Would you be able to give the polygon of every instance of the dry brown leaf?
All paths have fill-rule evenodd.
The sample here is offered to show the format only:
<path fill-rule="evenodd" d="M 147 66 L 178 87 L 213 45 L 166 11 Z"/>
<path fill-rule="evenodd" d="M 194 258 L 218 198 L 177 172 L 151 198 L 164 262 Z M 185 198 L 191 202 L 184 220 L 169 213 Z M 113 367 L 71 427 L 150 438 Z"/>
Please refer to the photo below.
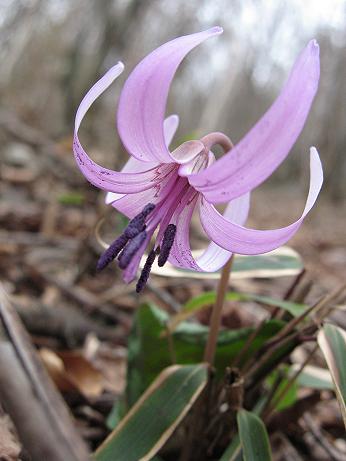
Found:
<path fill-rule="evenodd" d="M 89 361 L 79 352 L 72 351 L 58 352 L 58 353 L 46 348 L 41 348 L 40 353 L 41 357 L 50 375 L 60 391 L 70 391 L 77 390 L 87 397 L 94 397 L 101 394 L 105 386 L 104 377 L 100 371 L 95 368 L 93 364 Z"/>

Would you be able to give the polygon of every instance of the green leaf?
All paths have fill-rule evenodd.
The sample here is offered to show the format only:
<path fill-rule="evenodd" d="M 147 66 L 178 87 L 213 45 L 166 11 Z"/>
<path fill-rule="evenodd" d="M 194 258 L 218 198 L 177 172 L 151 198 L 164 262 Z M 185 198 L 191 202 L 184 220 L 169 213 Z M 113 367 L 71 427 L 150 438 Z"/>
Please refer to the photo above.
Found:
<path fill-rule="evenodd" d="M 76 192 L 70 192 L 59 195 L 58 200 L 58 202 L 64 205 L 69 205 L 80 206 L 84 203 L 85 199 L 85 198 L 84 194 Z"/>
<path fill-rule="evenodd" d="M 193 322 L 182 322 L 169 338 L 166 334 L 166 325 L 169 318 L 167 313 L 152 305 L 144 305 L 135 313 L 134 326 L 128 340 L 128 366 L 126 396 L 128 406 L 132 405 L 140 396 L 161 370 L 173 363 L 170 347 L 174 349 L 175 361 L 180 364 L 190 364 L 202 362 L 204 349 L 208 333 L 208 327 Z M 215 364 L 218 376 L 222 376 L 226 367 L 239 354 L 247 339 L 252 332 L 254 328 L 243 328 L 235 330 L 224 330 L 219 333 Z M 248 351 L 244 359 L 253 355 L 259 347 L 278 332 L 282 327 L 284 323 L 277 320 L 267 322 L 261 329 Z"/>
<path fill-rule="evenodd" d="M 287 366 L 281 366 L 280 369 L 274 370 L 274 372 L 269 375 L 267 379 L 267 383 L 271 386 L 274 385 L 276 380 L 280 375 L 280 372 L 283 376 L 277 389 L 276 390 L 272 399 L 273 402 L 276 402 L 277 397 L 278 397 L 286 386 L 288 382 L 288 378 L 290 371 Z M 275 407 L 276 411 L 281 411 L 293 405 L 297 400 L 298 385 L 297 382 L 294 382 L 285 394 L 283 398 L 281 398 Z"/>
<path fill-rule="evenodd" d="M 253 256 L 239 255 L 235 255 L 232 270 L 232 279 L 240 279 L 253 277 L 260 278 L 274 278 L 284 276 L 290 276 L 297 275 L 303 268 L 303 264 L 299 254 L 289 247 L 280 247 L 280 248 L 266 254 Z M 221 271 L 210 273 L 197 272 L 185 269 L 177 268 L 167 262 L 164 267 L 159 267 L 155 261 L 151 271 L 154 274 L 162 276 L 180 278 L 178 277 L 205 279 L 219 279 Z M 193 256 L 196 258 L 202 254 L 203 250 L 192 251 Z M 141 259 L 141 267 L 145 265 L 146 255 Z"/>
<path fill-rule="evenodd" d="M 272 458 L 270 445 L 268 435 L 265 427 L 261 419 L 255 414 L 242 409 L 237 412 L 237 421 L 239 433 L 243 454 L 244 461 L 271 461 Z"/>
<path fill-rule="evenodd" d="M 326 369 L 310 365 L 306 365 L 303 370 L 298 376 L 296 381 L 298 385 L 302 387 L 306 387 L 314 389 L 327 390 L 331 390 L 334 388 L 333 383 L 330 372 Z M 299 364 L 292 366 L 289 374 L 291 376 L 300 368 Z"/>
<path fill-rule="evenodd" d="M 232 441 L 223 454 L 219 461 L 242 461 L 241 450 L 241 446 L 240 441 L 238 433 L 233 439 Z"/>
<path fill-rule="evenodd" d="M 345 426 L 346 428 L 346 332 L 337 326 L 328 323 L 323 326 L 318 335 L 318 343 L 323 353 L 333 379 L 337 398 L 339 403 Z"/>
<path fill-rule="evenodd" d="M 168 439 L 201 393 L 207 382 L 207 364 L 190 366 L 173 366 L 164 370 L 151 385 L 116 428 L 103 443 L 95 453 L 96 461 L 150 461 Z"/>
<path fill-rule="evenodd" d="M 232 291 L 226 294 L 226 301 L 235 301 L 239 302 L 246 301 L 254 301 L 263 304 L 269 305 L 274 307 L 278 307 L 288 312 L 295 317 L 301 315 L 308 308 L 306 305 L 269 297 L 253 294 L 241 293 Z M 169 330 L 174 330 L 180 322 L 189 318 L 196 313 L 208 308 L 216 302 L 216 291 L 209 291 L 189 300 L 182 308 L 180 312 L 171 317 L 168 324 Z"/>

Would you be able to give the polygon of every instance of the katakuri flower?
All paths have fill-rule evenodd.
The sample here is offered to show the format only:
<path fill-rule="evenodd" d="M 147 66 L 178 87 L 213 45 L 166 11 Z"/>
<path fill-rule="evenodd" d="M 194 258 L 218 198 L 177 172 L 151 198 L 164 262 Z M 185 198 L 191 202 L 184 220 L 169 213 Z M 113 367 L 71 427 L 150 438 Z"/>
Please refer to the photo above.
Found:
<path fill-rule="evenodd" d="M 322 166 L 316 148 L 310 148 L 310 188 L 303 213 L 298 220 L 286 227 L 270 230 L 257 230 L 244 227 L 249 208 L 250 192 L 268 178 L 287 156 L 303 127 L 318 87 L 319 75 L 319 47 L 315 40 L 310 41 L 298 58 L 281 93 L 270 108 L 234 148 L 229 138 L 220 132 L 210 133 L 199 140 L 187 141 L 171 152 L 169 147 L 178 125 L 178 116 L 174 115 L 164 118 L 169 87 L 179 65 L 187 53 L 205 40 L 223 32 L 219 26 L 205 31 L 177 38 L 157 48 L 137 65 L 125 82 L 118 105 L 117 124 L 119 136 L 130 157 L 120 173 L 97 165 L 83 149 L 78 137 L 78 131 L 83 118 L 91 105 L 122 72 L 125 66 L 120 62 L 110 69 L 89 91 L 81 102 L 76 115 L 73 147 L 77 164 L 88 181 L 107 192 L 106 202 L 131 219 L 126 229 L 107 249 L 98 262 L 98 269 L 102 269 L 117 257 L 126 282 L 132 281 L 136 276 L 141 259 L 157 229 L 156 236 L 137 284 L 137 291 L 142 291 L 156 256 L 161 267 L 168 260 L 176 266 L 193 270 L 212 272 L 221 268 L 233 253 L 251 255 L 268 252 L 287 242 L 295 233 L 315 203 L 323 182 Z M 192 214 L 197 206 L 201 224 L 211 243 L 198 259 L 193 258 L 189 242 L 189 230 Z M 221 146 L 225 154 L 216 161 L 211 149 L 215 145 Z M 213 205 L 228 202 L 223 216 Z"/>

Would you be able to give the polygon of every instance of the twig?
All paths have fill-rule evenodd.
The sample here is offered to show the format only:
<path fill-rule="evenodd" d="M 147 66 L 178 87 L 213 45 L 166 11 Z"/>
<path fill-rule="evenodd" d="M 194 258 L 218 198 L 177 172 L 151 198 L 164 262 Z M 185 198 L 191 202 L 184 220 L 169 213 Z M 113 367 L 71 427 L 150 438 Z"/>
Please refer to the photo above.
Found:
<path fill-rule="evenodd" d="M 304 415 L 304 422 L 306 423 L 307 427 L 311 433 L 317 443 L 323 448 L 330 458 L 331 461 L 344 461 L 346 458 L 346 452 L 342 452 L 336 449 L 336 447 L 331 444 L 325 436 L 322 431 L 315 422 L 309 413 Z"/>
<path fill-rule="evenodd" d="M 65 461 L 85 461 L 89 459 L 86 447 L 76 431 L 67 409 L 61 397 L 56 390 L 38 358 L 29 338 L 12 306 L 8 302 L 5 292 L 0 286 L 0 368 L 7 371 L 0 374 L 0 399 L 13 420 L 23 444 L 34 460 Z"/>
<path fill-rule="evenodd" d="M 266 347 L 270 347 L 275 343 L 292 332 L 298 324 L 302 322 L 305 318 L 313 312 L 317 312 L 324 308 L 327 305 L 338 297 L 346 287 L 346 282 L 339 287 L 335 290 L 321 298 L 320 300 L 307 309 L 306 309 L 304 313 L 299 316 L 294 318 L 284 326 L 284 328 L 278 332 L 278 334 L 273 337 L 268 343 L 267 341 Z"/>
<path fill-rule="evenodd" d="M 250 348 L 254 341 L 266 322 L 267 322 L 268 318 L 266 317 L 261 320 L 257 326 L 250 335 L 246 341 L 238 356 L 236 357 L 234 363 L 231 365 L 234 367 L 240 366 L 240 368 L 243 368 L 243 365 L 241 365 L 241 362 Z"/>
<path fill-rule="evenodd" d="M 275 408 L 278 404 L 287 394 L 287 393 L 291 388 L 300 374 L 301 374 L 305 367 L 309 362 L 317 350 L 318 348 L 318 344 L 315 345 L 304 361 L 300 366 L 296 372 L 290 377 L 286 384 L 274 399 L 272 403 L 268 407 L 268 409 L 264 412 L 263 417 L 264 420 L 269 420 L 272 414 L 275 410 Z"/>
<path fill-rule="evenodd" d="M 306 269 L 304 268 L 296 277 L 291 285 L 286 292 L 283 299 L 286 300 L 290 300 L 295 290 L 302 280 L 304 276 L 306 273 Z"/>
<path fill-rule="evenodd" d="M 281 348 L 287 345 L 292 341 L 296 340 L 300 334 L 300 332 L 295 332 L 290 335 L 286 337 L 282 338 L 277 342 L 269 349 L 257 360 L 252 368 L 246 368 L 244 378 L 247 380 L 250 376 L 254 376 L 257 371 L 259 371 L 262 366 L 264 366 L 268 359 L 273 355 Z"/>
<path fill-rule="evenodd" d="M 285 300 L 289 300 L 293 299 L 292 295 L 298 286 L 300 286 L 300 283 L 306 273 L 306 269 L 303 269 L 295 278 L 293 282 L 288 289 L 285 294 L 283 298 Z M 287 312 L 286 313 L 278 307 L 277 307 L 272 311 L 271 318 L 276 318 L 281 319 Z"/>
<path fill-rule="evenodd" d="M 68 297 L 82 306 L 88 314 L 98 313 L 111 320 L 117 323 L 121 323 L 127 327 L 130 326 L 130 320 L 128 316 L 118 310 L 115 310 L 113 306 L 109 304 L 101 304 L 97 296 L 80 286 L 72 286 L 68 283 L 41 270 L 40 268 L 30 264 L 27 264 L 36 275 L 42 278 L 45 282 L 58 288 Z"/>

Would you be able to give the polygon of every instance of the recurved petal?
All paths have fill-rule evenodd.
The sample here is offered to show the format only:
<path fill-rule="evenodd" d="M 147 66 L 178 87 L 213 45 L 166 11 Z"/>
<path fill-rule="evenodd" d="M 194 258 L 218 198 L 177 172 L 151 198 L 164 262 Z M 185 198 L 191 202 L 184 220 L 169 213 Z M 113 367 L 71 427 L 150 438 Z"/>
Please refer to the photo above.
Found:
<path fill-rule="evenodd" d="M 119 193 L 133 193 L 145 190 L 151 188 L 154 182 L 158 182 L 167 169 L 165 165 L 159 168 L 153 168 L 147 171 L 126 173 L 116 172 L 98 165 L 91 159 L 81 145 L 78 135 L 78 131 L 81 123 L 86 113 L 92 104 L 108 87 L 120 74 L 124 67 L 122 63 L 118 63 L 107 72 L 89 91 L 83 99 L 79 107 L 76 115 L 73 148 L 76 161 L 80 169 L 88 181 L 97 187 L 104 190 Z"/>
<path fill-rule="evenodd" d="M 316 149 L 312 147 L 310 151 L 310 187 L 309 192 L 304 210 L 301 216 L 297 221 L 286 227 L 273 230 L 262 230 L 248 229 L 226 219 L 217 211 L 213 205 L 202 199 L 200 209 L 200 217 L 203 228 L 209 237 L 217 244 L 223 248 L 234 253 L 252 255 L 265 253 L 277 248 L 288 241 L 295 233 L 299 228 L 304 218 L 312 208 L 317 198 L 323 182 L 323 175 L 322 166 Z"/>
<path fill-rule="evenodd" d="M 125 164 L 121 171 L 122 173 L 127 172 L 142 172 L 154 168 L 159 164 L 156 162 L 144 162 L 139 160 L 134 157 L 130 156 L 129 160 Z M 179 124 L 179 117 L 174 114 L 167 117 L 164 121 L 164 133 L 165 141 L 168 148 L 175 134 Z M 125 197 L 125 194 L 119 194 L 111 192 L 107 192 L 105 199 L 105 203 L 110 204 L 121 198 Z"/>
<path fill-rule="evenodd" d="M 280 95 L 269 109 L 257 123 L 233 149 L 205 170 L 189 177 L 189 182 L 204 195 L 207 200 L 212 203 L 223 203 L 241 195 L 253 189 L 270 176 L 286 157 L 301 131 L 303 127 L 318 87 L 319 75 L 319 46 L 313 39 L 302 52 L 295 63 L 290 75 Z"/>
<path fill-rule="evenodd" d="M 179 210 L 178 208 L 172 220 L 177 226 L 177 230 L 176 235 L 169 259 L 171 263 L 178 267 L 203 272 L 214 272 L 220 269 L 229 259 L 232 253 L 222 248 L 212 241 L 202 255 L 195 260 L 191 252 L 189 237 L 189 230 L 192 216 L 198 197 L 192 201 L 187 200 L 187 203 L 182 203 Z M 243 224 L 246 220 L 248 215 L 250 199 L 250 193 L 240 197 L 229 203 L 225 211 L 224 216 L 236 223 Z"/>
<path fill-rule="evenodd" d="M 215 272 L 224 266 L 233 253 L 226 250 L 212 241 L 207 248 L 197 261 L 198 265 L 206 272 Z M 230 202 L 225 211 L 223 217 L 233 222 L 242 225 L 245 223 L 248 216 L 250 201 L 250 193 L 246 193 L 246 194 Z"/>
<path fill-rule="evenodd" d="M 167 97 L 170 85 L 178 66 L 188 52 L 208 38 L 222 32 L 221 27 L 215 27 L 206 31 L 177 38 L 159 47 L 142 60 L 135 68 L 128 78 L 121 93 L 118 109 L 118 131 L 124 146 L 130 154 L 142 161 L 154 161 L 169 163 L 174 161 L 170 154 L 165 142 L 163 128 Z"/>

